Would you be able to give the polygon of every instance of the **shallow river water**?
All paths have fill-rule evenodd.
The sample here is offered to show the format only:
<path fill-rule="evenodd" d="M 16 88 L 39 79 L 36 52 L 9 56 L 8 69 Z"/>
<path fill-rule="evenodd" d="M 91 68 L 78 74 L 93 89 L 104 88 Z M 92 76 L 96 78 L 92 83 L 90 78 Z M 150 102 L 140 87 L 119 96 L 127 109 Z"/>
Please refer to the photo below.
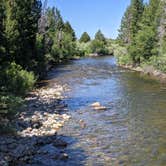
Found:
<path fill-rule="evenodd" d="M 69 114 L 71 114 L 72 118 L 60 132 L 69 144 L 67 151 L 69 158 L 66 162 L 60 162 L 56 165 L 79 166 L 83 165 L 94 166 L 116 166 L 120 165 L 125 166 L 166 166 L 166 85 L 163 85 L 147 77 L 143 76 L 139 73 L 124 69 L 117 66 L 114 58 L 110 56 L 107 57 L 93 58 L 89 58 L 73 61 L 65 65 L 60 66 L 49 73 L 49 78 L 52 80 L 50 86 L 53 86 L 56 82 L 67 84 L 71 90 L 64 95 L 68 95 L 65 100 L 69 107 Z M 89 106 L 95 102 L 99 102 L 108 109 L 104 111 L 95 111 Z"/>

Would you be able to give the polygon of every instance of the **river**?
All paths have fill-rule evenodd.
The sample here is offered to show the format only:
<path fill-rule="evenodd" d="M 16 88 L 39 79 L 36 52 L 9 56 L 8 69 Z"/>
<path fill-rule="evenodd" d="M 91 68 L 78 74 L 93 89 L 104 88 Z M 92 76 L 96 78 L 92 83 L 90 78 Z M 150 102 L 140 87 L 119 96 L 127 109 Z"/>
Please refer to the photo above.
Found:
<path fill-rule="evenodd" d="M 166 85 L 160 84 L 146 76 L 141 75 L 140 73 L 131 71 L 117 66 L 115 58 L 110 56 L 105 57 L 91 58 L 86 58 L 79 60 L 72 61 L 66 65 L 62 65 L 50 72 L 48 77 L 52 80 L 50 86 L 54 86 L 54 83 L 67 84 L 71 90 L 64 94 L 68 97 L 64 100 L 68 105 L 70 111 L 67 113 L 71 114 L 72 118 L 60 132 L 69 144 L 66 150 L 70 157 L 65 163 L 56 163 L 59 165 L 76 166 L 74 165 L 105 166 L 119 165 L 126 166 L 166 166 Z M 99 102 L 108 109 L 104 111 L 96 111 L 92 109 L 90 105 L 95 102 Z"/>

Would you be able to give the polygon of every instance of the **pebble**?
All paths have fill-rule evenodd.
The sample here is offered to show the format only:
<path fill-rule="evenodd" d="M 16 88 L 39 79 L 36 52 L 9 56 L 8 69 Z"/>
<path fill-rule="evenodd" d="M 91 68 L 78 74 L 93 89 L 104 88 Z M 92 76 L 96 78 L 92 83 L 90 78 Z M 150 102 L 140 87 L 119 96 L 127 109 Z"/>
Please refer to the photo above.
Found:
<path fill-rule="evenodd" d="M 48 161 L 55 162 L 56 164 L 56 160 L 64 160 L 68 159 L 68 154 L 61 150 L 67 146 L 67 142 L 61 139 L 61 137 L 57 138 L 57 131 L 72 117 L 64 113 L 58 114 L 59 111 L 65 112 L 67 109 L 67 105 L 61 102 L 64 97 L 62 95 L 63 91 L 68 88 L 65 86 L 55 85 L 55 88 L 42 88 L 30 93 L 28 97 L 25 100 L 27 101 L 27 105 L 26 109 L 22 111 L 15 121 L 16 126 L 18 131 L 16 136 L 0 136 L 0 148 L 4 150 L 0 152 L 0 165 L 10 165 L 10 163 L 17 165 L 26 165 L 27 162 L 32 163 L 36 161 L 43 160 L 44 157 L 46 157 Z M 9 123 L 8 119 L 4 119 L 5 123 Z M 5 158 L 2 156 L 10 156 Z"/>

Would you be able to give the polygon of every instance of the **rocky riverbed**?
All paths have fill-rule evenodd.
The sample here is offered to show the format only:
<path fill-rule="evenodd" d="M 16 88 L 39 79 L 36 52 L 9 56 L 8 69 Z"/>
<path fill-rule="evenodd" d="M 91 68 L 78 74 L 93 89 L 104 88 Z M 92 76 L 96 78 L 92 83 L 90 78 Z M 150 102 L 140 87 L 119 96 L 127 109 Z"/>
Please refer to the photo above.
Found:
<path fill-rule="evenodd" d="M 67 85 L 60 86 L 62 85 L 56 85 L 52 88 L 41 88 L 34 91 L 29 94 L 26 98 L 26 105 L 17 116 L 11 123 L 16 126 L 16 133 L 11 135 L 0 135 L 0 166 L 17 165 L 17 166 L 28 165 L 56 165 L 56 161 L 60 160 L 64 161 L 68 159 L 68 155 L 65 151 L 65 147 L 67 146 L 67 142 L 62 138 L 64 137 L 57 134 L 57 133 L 60 128 L 64 126 L 65 122 L 72 118 L 66 114 L 67 109 L 67 105 L 63 101 L 63 92 L 68 90 Z"/>

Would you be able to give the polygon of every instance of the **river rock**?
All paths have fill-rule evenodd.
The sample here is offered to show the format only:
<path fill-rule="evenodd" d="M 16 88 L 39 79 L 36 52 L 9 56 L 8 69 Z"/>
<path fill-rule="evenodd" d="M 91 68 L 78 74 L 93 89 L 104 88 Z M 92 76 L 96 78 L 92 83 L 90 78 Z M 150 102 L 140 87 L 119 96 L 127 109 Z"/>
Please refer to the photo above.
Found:
<path fill-rule="evenodd" d="M 84 120 L 80 120 L 79 122 L 80 126 L 82 129 L 86 127 L 87 126 Z"/>
<path fill-rule="evenodd" d="M 64 111 L 67 106 L 61 99 L 64 97 L 62 96 L 64 88 L 58 85 L 53 88 L 43 88 L 36 90 L 32 92 L 33 96 L 27 97 L 25 100 L 27 101 L 27 105 L 17 116 L 13 123 L 16 125 L 17 132 L 17 136 L 0 136 L 0 166 L 12 165 L 16 165 L 20 166 L 25 165 L 32 165 L 36 163 L 36 165 L 48 165 L 52 165 L 56 164 L 56 160 L 65 160 L 69 157 L 64 151 L 64 149 L 68 144 L 60 138 L 57 138 L 57 132 L 71 117 L 66 114 L 60 114 L 55 110 Z M 8 119 L 4 121 L 4 122 L 8 122 Z"/>
<path fill-rule="evenodd" d="M 9 164 L 7 160 L 6 160 L 4 156 L 0 156 L 0 166 L 8 166 Z"/>
<path fill-rule="evenodd" d="M 67 146 L 67 142 L 64 141 L 60 139 L 58 139 L 54 141 L 53 145 L 56 147 L 66 147 Z"/>
<path fill-rule="evenodd" d="M 69 157 L 67 153 L 64 153 L 60 155 L 59 158 L 61 160 L 67 160 Z"/>
<path fill-rule="evenodd" d="M 42 146 L 38 151 L 38 153 L 43 154 L 48 154 L 48 153 L 53 155 L 58 154 L 59 154 L 59 150 L 54 146 L 51 144 L 47 144 L 49 145 Z"/>
<path fill-rule="evenodd" d="M 90 105 L 93 107 L 100 107 L 102 105 L 98 102 L 96 102 Z"/>
<path fill-rule="evenodd" d="M 99 107 L 94 107 L 94 110 L 104 110 L 108 109 L 104 106 L 97 106 Z"/>
<path fill-rule="evenodd" d="M 90 105 L 92 106 L 94 110 L 106 110 L 107 108 L 106 107 L 101 105 L 99 102 L 96 102 Z"/>

